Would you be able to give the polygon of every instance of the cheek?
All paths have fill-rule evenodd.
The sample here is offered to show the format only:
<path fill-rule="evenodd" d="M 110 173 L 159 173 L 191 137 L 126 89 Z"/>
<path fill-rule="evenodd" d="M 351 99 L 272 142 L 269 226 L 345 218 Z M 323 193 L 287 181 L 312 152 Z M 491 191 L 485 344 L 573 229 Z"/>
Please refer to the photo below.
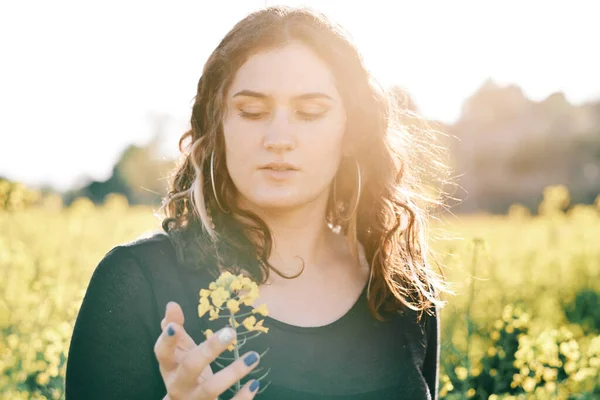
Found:
<path fill-rule="evenodd" d="M 238 164 L 245 164 L 244 160 L 248 160 L 251 153 L 255 152 L 258 140 L 258 136 L 253 131 L 254 127 L 237 119 L 231 121 L 223 124 L 224 136 L 227 162 L 228 166 L 234 166 Z"/>
<path fill-rule="evenodd" d="M 321 122 L 312 126 L 307 127 L 307 132 L 303 136 L 306 140 L 303 147 L 307 148 L 309 157 L 314 168 L 324 169 L 325 168 L 331 168 L 335 169 L 341 157 L 345 130 L 345 121 L 341 118 L 333 118 Z"/>

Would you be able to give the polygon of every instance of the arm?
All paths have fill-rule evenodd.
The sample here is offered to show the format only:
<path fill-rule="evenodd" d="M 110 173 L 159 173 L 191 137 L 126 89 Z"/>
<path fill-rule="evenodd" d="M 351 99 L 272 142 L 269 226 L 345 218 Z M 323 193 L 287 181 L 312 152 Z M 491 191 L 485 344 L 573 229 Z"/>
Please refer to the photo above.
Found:
<path fill-rule="evenodd" d="M 156 339 L 160 333 L 160 326 L 155 327 L 155 305 L 153 293 L 149 283 L 127 248 L 116 246 L 100 262 L 93 273 L 76 320 L 68 354 L 65 386 L 66 400 L 93 399 L 142 399 L 146 400 L 161 399 L 165 396 L 166 392 L 153 349 Z"/>
<path fill-rule="evenodd" d="M 435 316 L 427 316 L 427 325 L 426 329 L 427 339 L 427 346 L 423 368 L 423 375 L 426 381 L 433 400 L 438 400 L 439 375 L 440 353 L 440 323 L 439 308 L 436 307 L 435 312 Z"/>

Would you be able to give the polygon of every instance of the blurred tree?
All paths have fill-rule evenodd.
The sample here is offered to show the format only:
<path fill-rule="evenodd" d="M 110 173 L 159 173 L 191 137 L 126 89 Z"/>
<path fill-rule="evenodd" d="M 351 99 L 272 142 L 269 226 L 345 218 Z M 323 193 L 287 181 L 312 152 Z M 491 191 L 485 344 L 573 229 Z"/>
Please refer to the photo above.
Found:
<path fill-rule="evenodd" d="M 451 143 L 453 158 L 456 162 L 456 173 L 461 177 L 459 184 L 467 193 L 467 199 L 456 210 L 464 212 L 475 211 L 506 212 L 512 203 L 520 202 L 535 212 L 545 186 L 560 184 L 567 186 L 575 203 L 591 203 L 600 192 L 600 102 L 576 106 L 571 105 L 562 93 L 553 93 L 540 103 L 528 100 L 519 87 L 510 85 L 503 88 L 488 79 L 464 104 L 461 118 L 448 130 L 460 140 Z"/>
<path fill-rule="evenodd" d="M 160 144 L 164 137 L 164 127 L 168 117 L 159 114 L 155 119 L 154 130 L 150 141 L 146 146 L 129 145 L 123 152 L 114 167 L 110 178 L 105 181 L 93 181 L 81 188 L 67 192 L 63 197 L 64 202 L 68 205 L 78 197 L 87 197 L 96 204 L 101 204 L 110 193 L 124 194 L 130 204 L 150 204 L 155 205 L 160 203 L 161 199 L 166 193 L 168 184 L 167 179 L 169 174 L 175 166 L 175 161 L 159 156 Z"/>

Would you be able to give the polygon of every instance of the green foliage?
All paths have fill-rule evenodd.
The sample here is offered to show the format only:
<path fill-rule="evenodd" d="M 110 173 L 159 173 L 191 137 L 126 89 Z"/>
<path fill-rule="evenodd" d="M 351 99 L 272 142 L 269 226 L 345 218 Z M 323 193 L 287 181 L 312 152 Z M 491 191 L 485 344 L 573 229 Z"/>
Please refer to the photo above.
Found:
<path fill-rule="evenodd" d="M 581 326 L 585 332 L 600 334 L 600 293 L 593 289 L 583 288 L 578 290 L 572 301 L 564 303 L 564 311 L 567 318 L 570 322 Z"/>

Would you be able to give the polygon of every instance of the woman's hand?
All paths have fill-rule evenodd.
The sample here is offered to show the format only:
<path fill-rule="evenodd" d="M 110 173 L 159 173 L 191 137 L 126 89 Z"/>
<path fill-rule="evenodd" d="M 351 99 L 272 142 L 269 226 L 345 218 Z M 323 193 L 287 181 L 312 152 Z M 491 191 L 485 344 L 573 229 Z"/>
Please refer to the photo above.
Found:
<path fill-rule="evenodd" d="M 235 330 L 228 328 L 223 328 L 206 340 L 197 345 L 183 328 L 184 316 L 181 307 L 175 302 L 168 302 L 165 316 L 161 323 L 162 333 L 155 343 L 154 350 L 163 380 L 167 389 L 167 394 L 163 400 L 214 400 L 258 365 L 259 355 L 255 352 L 249 352 L 222 370 L 214 374 L 210 365 L 228 346 L 236 336 Z M 259 381 L 252 380 L 246 383 L 233 399 L 237 400 L 252 399 L 258 391 Z M 174 335 L 169 335 L 170 330 Z"/>

